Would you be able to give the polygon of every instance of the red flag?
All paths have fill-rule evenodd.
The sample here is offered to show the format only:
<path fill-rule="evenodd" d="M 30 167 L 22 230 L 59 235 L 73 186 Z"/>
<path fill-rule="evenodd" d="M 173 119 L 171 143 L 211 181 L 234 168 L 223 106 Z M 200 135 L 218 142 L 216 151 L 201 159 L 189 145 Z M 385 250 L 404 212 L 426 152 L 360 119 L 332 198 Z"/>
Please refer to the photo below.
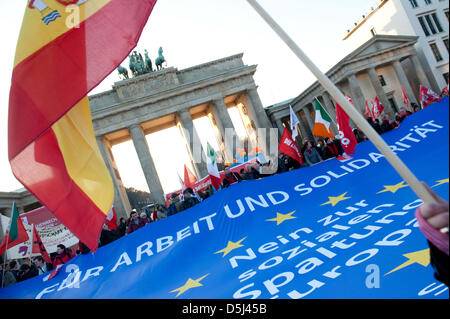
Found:
<path fill-rule="evenodd" d="M 441 96 L 449 96 L 449 89 L 448 85 L 444 87 L 441 92 Z"/>
<path fill-rule="evenodd" d="M 381 115 L 384 109 L 384 107 L 378 97 L 376 96 L 374 101 L 373 108 L 372 112 L 375 118 L 379 118 Z"/>
<path fill-rule="evenodd" d="M 117 221 L 117 216 L 115 210 L 113 205 L 106 219 L 107 225 L 109 230 L 113 230 L 118 228 Z"/>
<path fill-rule="evenodd" d="M 422 108 L 426 107 L 432 104 L 432 103 L 439 102 L 441 99 L 435 92 L 430 89 L 426 87 L 421 85 L 420 88 L 420 101 Z"/>
<path fill-rule="evenodd" d="M 186 165 L 184 165 L 184 185 L 188 188 L 193 188 L 197 180 L 196 176 L 192 173 Z"/>
<path fill-rule="evenodd" d="M 403 103 L 407 106 L 409 106 L 409 100 L 404 90 L 404 89 L 403 85 L 401 88 L 403 97 Z"/>
<path fill-rule="evenodd" d="M 356 138 L 349 124 L 349 116 L 345 113 L 336 101 L 336 113 L 339 131 L 340 141 L 343 147 L 346 154 L 352 154 L 355 152 L 355 148 L 357 144 Z"/>
<path fill-rule="evenodd" d="M 44 246 L 37 230 L 34 224 L 33 225 L 33 234 L 32 249 L 32 253 L 40 253 L 42 256 L 45 262 L 50 263 L 52 262 L 50 257 L 46 250 L 45 246 Z"/>
<path fill-rule="evenodd" d="M 279 152 L 281 152 L 291 157 L 300 163 L 300 165 L 303 165 L 303 159 L 302 155 L 288 130 L 285 127 L 279 146 Z"/>
<path fill-rule="evenodd" d="M 29 238 L 28 234 L 23 225 L 23 223 L 20 217 L 18 217 L 17 220 L 18 237 L 16 240 L 12 241 L 10 240 L 8 231 L 6 232 L 2 242 L 0 246 L 0 255 L 2 255 L 6 250 L 6 245 L 8 249 L 20 244 L 29 240 Z"/>
<path fill-rule="evenodd" d="M 374 121 L 374 117 L 371 109 L 368 104 L 368 102 L 366 99 L 366 107 L 364 115 L 371 118 L 372 120 L 373 121 Z"/>

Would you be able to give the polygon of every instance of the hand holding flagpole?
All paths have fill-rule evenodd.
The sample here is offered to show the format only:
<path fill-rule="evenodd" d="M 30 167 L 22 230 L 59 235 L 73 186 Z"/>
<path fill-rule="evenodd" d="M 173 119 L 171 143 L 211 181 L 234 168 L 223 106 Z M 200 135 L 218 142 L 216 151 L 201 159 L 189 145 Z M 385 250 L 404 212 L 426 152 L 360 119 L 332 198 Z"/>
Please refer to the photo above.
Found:
<path fill-rule="evenodd" d="M 419 181 L 417 178 L 401 160 L 390 148 L 381 137 L 367 122 L 364 118 L 349 102 L 342 93 L 326 75 L 322 73 L 319 69 L 301 49 L 258 3 L 256 0 L 246 0 L 281 38 L 297 56 L 310 70 L 316 77 L 320 83 L 343 109 L 354 122 L 372 142 L 398 173 L 408 184 L 415 193 L 420 198 L 425 202 L 432 203 L 437 202 L 434 198 Z"/>

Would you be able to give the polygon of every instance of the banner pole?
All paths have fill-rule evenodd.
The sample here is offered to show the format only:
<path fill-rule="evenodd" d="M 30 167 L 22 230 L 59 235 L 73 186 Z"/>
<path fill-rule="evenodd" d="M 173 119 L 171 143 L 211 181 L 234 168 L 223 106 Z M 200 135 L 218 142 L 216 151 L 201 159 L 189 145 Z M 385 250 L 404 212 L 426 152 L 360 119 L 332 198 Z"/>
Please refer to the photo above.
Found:
<path fill-rule="evenodd" d="M 5 277 L 4 278 L 5 273 L 5 269 L 7 260 L 8 252 L 7 254 L 9 239 L 9 233 L 7 230 L 6 237 L 6 242 L 5 251 L 4 255 L 5 255 L 3 266 L 2 275 L 2 288 L 4 287 Z"/>
<path fill-rule="evenodd" d="M 391 165 L 397 172 L 407 183 L 419 198 L 428 203 L 435 203 L 436 201 L 410 170 L 390 148 L 376 131 L 370 126 L 362 115 L 357 111 L 328 77 L 323 73 L 319 69 L 293 40 L 288 35 L 258 3 L 256 0 L 246 0 L 254 9 L 278 35 L 294 53 L 308 68 L 316 77 L 320 83 L 342 108 L 347 114 L 372 142 L 375 146 L 386 158 Z"/>

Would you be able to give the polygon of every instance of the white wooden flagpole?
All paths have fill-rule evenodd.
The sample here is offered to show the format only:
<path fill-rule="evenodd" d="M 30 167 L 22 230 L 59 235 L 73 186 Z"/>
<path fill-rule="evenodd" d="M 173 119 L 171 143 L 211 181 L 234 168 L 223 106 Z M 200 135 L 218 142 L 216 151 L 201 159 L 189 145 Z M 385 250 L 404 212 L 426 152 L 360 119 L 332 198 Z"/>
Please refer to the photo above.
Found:
<path fill-rule="evenodd" d="M 376 131 L 369 125 L 365 119 L 351 104 L 331 81 L 309 58 L 301 49 L 258 3 L 256 0 L 246 0 L 255 10 L 259 14 L 290 48 L 294 53 L 309 69 L 316 77 L 319 82 L 342 108 L 354 122 L 364 133 L 384 156 L 387 160 L 412 189 L 419 198 L 428 203 L 435 203 L 436 201 L 410 170 L 390 148 Z"/>

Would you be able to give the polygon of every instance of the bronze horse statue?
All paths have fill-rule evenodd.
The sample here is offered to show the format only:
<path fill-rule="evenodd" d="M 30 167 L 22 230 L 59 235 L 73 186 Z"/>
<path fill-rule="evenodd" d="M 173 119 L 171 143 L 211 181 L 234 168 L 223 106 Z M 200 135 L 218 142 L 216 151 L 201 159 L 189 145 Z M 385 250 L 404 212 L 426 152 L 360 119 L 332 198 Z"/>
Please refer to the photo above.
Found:
<path fill-rule="evenodd" d="M 129 77 L 128 70 L 120 65 L 119 65 L 118 69 L 119 77 L 123 77 L 123 79 L 129 79 Z"/>
<path fill-rule="evenodd" d="M 163 53 L 163 50 L 161 46 L 158 51 L 158 58 L 156 58 L 155 63 L 156 67 L 157 65 L 157 70 L 161 70 L 163 68 L 162 65 L 165 61 L 167 63 L 162 53 Z"/>

